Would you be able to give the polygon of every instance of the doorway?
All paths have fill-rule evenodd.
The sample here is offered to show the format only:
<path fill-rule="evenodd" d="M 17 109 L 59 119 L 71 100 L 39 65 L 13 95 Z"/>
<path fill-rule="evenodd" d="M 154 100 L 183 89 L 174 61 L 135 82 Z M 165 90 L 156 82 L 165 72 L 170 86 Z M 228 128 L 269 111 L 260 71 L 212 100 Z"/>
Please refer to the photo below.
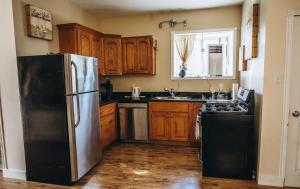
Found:
<path fill-rule="evenodd" d="M 285 181 L 284 185 L 294 187 L 300 187 L 300 97 L 300 84 L 299 86 L 300 78 L 300 34 L 300 12 L 295 13 L 290 13 L 288 21 L 288 30 L 287 63 L 286 67 L 285 94 L 285 118 L 284 123 L 286 123 L 284 126 L 287 134 L 286 141 L 285 173 Z"/>

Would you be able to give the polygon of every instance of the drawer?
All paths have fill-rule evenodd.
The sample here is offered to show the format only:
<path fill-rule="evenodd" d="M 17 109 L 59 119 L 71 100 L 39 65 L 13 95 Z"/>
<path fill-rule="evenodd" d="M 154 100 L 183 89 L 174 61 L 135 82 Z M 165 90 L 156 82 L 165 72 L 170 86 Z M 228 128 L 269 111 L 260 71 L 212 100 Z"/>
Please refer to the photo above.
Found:
<path fill-rule="evenodd" d="M 150 102 L 150 111 L 156 111 L 173 112 L 188 112 L 189 108 L 189 103 L 187 102 Z"/>
<path fill-rule="evenodd" d="M 116 103 L 110 103 L 112 104 L 108 104 L 100 107 L 100 115 L 101 117 L 104 116 L 111 114 L 114 114 L 116 110 Z"/>

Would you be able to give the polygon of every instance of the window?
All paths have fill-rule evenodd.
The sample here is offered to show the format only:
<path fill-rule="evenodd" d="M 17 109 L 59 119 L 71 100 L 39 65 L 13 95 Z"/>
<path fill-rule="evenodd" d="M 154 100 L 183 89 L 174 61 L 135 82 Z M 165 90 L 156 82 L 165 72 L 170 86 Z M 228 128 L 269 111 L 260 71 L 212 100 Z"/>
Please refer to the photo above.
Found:
<path fill-rule="evenodd" d="M 171 77 L 173 80 L 180 79 L 235 79 L 236 71 L 236 31 L 235 27 L 230 29 L 209 30 L 201 31 L 194 31 L 172 32 L 171 49 L 172 53 L 171 54 L 172 64 L 171 69 Z"/>

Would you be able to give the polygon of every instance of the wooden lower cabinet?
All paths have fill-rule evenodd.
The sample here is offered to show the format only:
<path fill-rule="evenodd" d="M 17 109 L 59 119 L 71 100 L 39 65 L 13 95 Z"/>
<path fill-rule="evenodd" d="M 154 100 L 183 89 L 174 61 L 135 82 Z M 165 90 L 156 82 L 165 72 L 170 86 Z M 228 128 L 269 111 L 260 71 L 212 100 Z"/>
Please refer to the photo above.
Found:
<path fill-rule="evenodd" d="M 170 113 L 170 127 L 169 125 L 170 131 L 170 135 L 169 140 L 174 141 L 188 141 L 188 131 L 189 117 L 188 113 Z"/>
<path fill-rule="evenodd" d="M 149 127 L 150 133 L 150 140 L 175 141 L 180 141 L 184 142 L 191 141 L 195 141 L 195 130 L 196 118 L 198 110 L 202 105 L 202 103 L 184 102 L 149 102 L 149 113 L 150 123 Z"/>
<path fill-rule="evenodd" d="M 151 127 L 150 132 L 150 138 L 154 140 L 168 140 L 168 136 L 169 118 L 169 114 L 166 112 L 152 112 L 151 115 L 150 120 L 151 124 L 150 122 Z"/>
<path fill-rule="evenodd" d="M 112 104 L 105 105 L 100 107 L 100 136 L 101 148 L 103 149 L 111 144 L 115 141 L 117 137 L 116 122 L 116 103 L 110 103 Z"/>

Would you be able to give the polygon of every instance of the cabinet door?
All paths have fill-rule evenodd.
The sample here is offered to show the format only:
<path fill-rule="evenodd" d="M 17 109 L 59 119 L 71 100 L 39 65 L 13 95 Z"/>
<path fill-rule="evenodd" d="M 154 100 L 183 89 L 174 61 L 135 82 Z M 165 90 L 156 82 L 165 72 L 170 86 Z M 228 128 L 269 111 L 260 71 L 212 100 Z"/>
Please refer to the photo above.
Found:
<path fill-rule="evenodd" d="M 108 146 L 112 143 L 117 139 L 116 120 L 116 105 L 117 104 L 113 103 L 111 104 L 110 104 L 103 106 L 100 107 L 100 137 L 101 147 L 102 149 Z"/>
<path fill-rule="evenodd" d="M 124 38 L 122 43 L 123 47 L 123 69 L 124 67 L 123 73 L 128 74 L 134 74 L 135 72 L 136 48 L 136 39 L 134 38 Z"/>
<path fill-rule="evenodd" d="M 122 62 L 121 55 L 122 57 L 121 46 L 121 38 L 103 38 L 103 51 L 104 51 L 103 55 L 104 67 L 104 71 L 103 75 L 122 75 Z"/>
<path fill-rule="evenodd" d="M 102 65 L 101 56 L 101 41 L 99 37 L 93 35 L 91 39 L 91 56 L 92 56 L 98 59 L 98 72 L 100 75 L 101 71 L 101 63 Z"/>
<path fill-rule="evenodd" d="M 169 118 L 169 113 L 165 112 L 151 112 L 150 125 L 150 138 L 153 140 L 168 140 L 168 136 Z"/>
<path fill-rule="evenodd" d="M 77 31 L 78 45 L 78 54 L 85 56 L 91 56 L 92 48 L 92 44 L 91 40 L 92 36 L 90 33 L 80 30 Z"/>
<path fill-rule="evenodd" d="M 154 64 L 153 57 L 153 39 L 150 37 L 138 37 L 136 40 L 137 48 L 136 46 L 137 51 L 136 58 L 136 73 L 143 74 L 150 74 L 154 73 L 153 68 Z"/>
<path fill-rule="evenodd" d="M 101 122 L 100 135 L 101 147 L 104 148 L 109 145 L 116 139 L 115 117 L 112 113 L 111 115 L 109 115 L 102 117 Z"/>
<path fill-rule="evenodd" d="M 59 31 L 59 45 L 60 53 L 67 53 L 76 54 L 78 53 L 77 44 L 77 33 L 76 29 L 72 28 L 70 28 L 58 27 Z"/>
<path fill-rule="evenodd" d="M 192 141 L 199 141 L 199 139 L 196 139 L 195 134 L 195 128 L 196 124 L 197 116 L 198 113 L 200 108 L 202 107 L 202 103 L 190 103 L 189 110 L 190 115 L 189 119 L 190 117 L 189 126 L 189 140 Z"/>
<path fill-rule="evenodd" d="M 188 141 L 188 131 L 189 117 L 188 113 L 171 113 L 170 116 L 170 140 L 175 141 Z"/>

